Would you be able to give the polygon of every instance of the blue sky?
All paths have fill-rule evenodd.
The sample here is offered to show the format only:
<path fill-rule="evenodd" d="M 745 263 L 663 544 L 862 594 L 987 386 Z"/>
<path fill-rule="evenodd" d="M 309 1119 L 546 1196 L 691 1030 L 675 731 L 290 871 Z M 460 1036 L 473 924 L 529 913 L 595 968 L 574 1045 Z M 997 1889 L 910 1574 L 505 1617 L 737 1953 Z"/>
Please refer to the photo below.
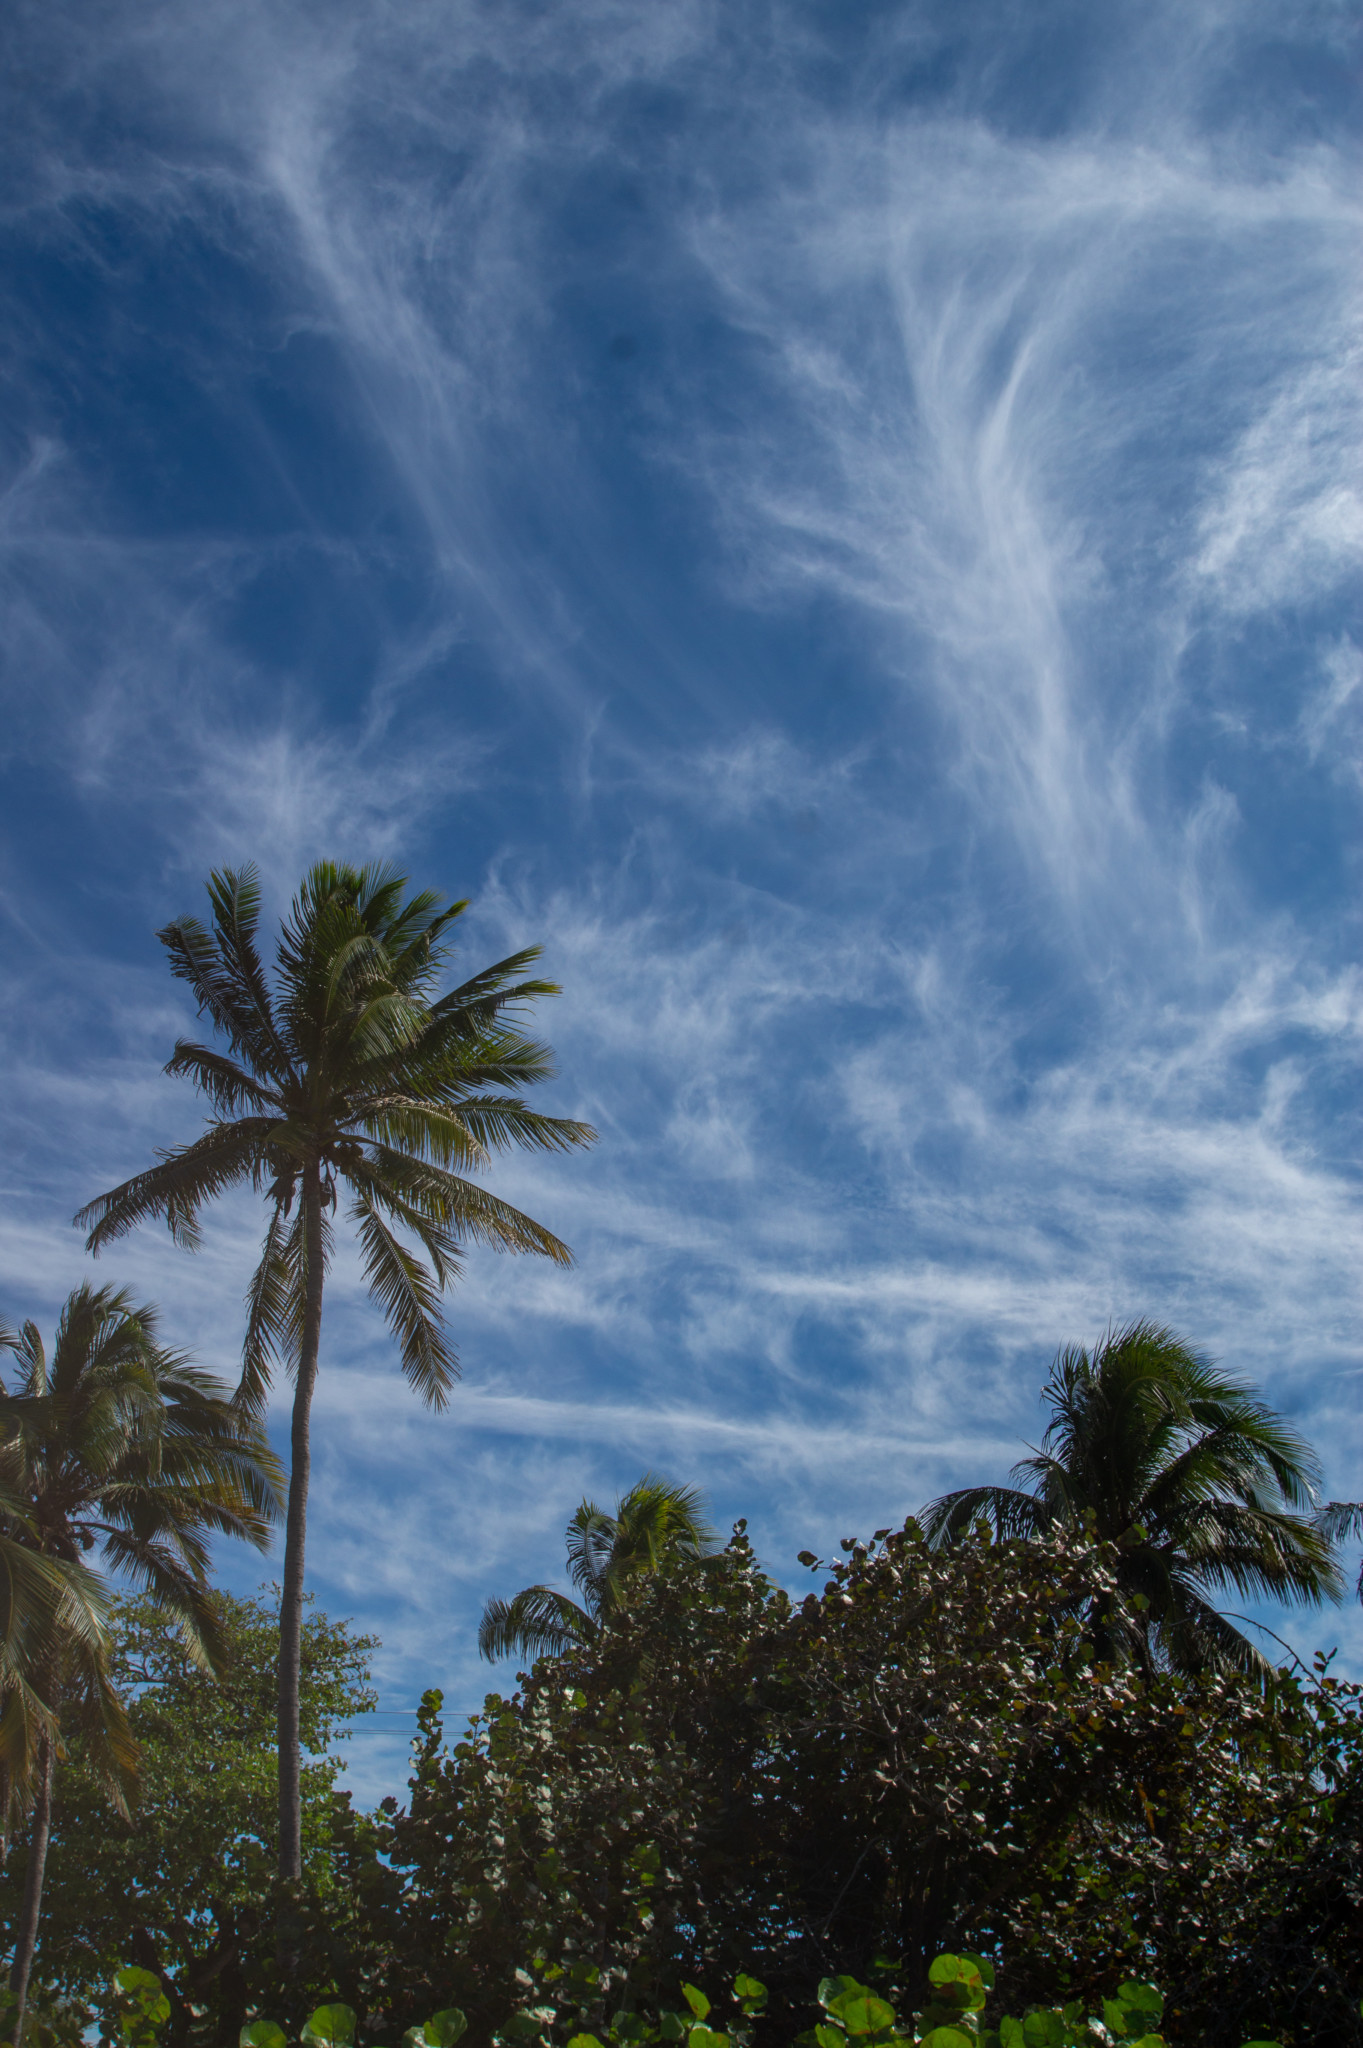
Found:
<path fill-rule="evenodd" d="M 472 966 L 536 940 L 565 992 L 543 1017 L 561 1065 L 544 1105 L 598 1124 L 590 1157 L 504 1163 L 496 1184 L 572 1242 L 571 1274 L 479 1254 L 450 1308 L 466 1378 L 445 1418 L 414 1404 L 345 1256 L 332 1283 L 317 1415 L 309 1576 L 322 1603 L 378 1631 L 384 1704 L 401 1708 L 432 1680 L 470 1704 L 490 1681 L 471 1644 L 482 1599 L 558 1570 L 563 1522 L 585 1490 L 608 1498 L 650 1465 L 700 1485 L 790 1584 L 796 1550 L 896 1520 L 946 1485 L 1000 1475 L 1041 1426 L 1036 1394 L 1055 1346 L 1137 1313 L 1162 1318 L 1265 1386 L 1321 1447 L 1333 1493 L 1359 1493 L 1359 815 L 1363 770 L 1359 51 L 1345 4 L 813 4 L 813 0 L 108 4 L 19 3 L 0 144 L 0 502 L 4 1308 L 45 1321 L 87 1269 L 70 1213 L 198 1124 L 196 1103 L 159 1071 L 188 1012 L 151 936 L 221 862 L 258 861 L 276 911 L 312 857 L 392 857 L 420 882 L 473 898 L 460 959 Z M 170 1332 L 230 1374 L 258 1219 L 247 1200 L 224 1207 L 197 1259 L 144 1232 L 96 1269 L 162 1302 Z M 354 1742 L 359 1790 L 400 1788 L 407 1725 L 395 1714 Z M 1357 1609 L 1292 1626 L 1363 1660 Z M 254 1585 L 255 1561 L 224 1557 L 228 1583 Z"/>

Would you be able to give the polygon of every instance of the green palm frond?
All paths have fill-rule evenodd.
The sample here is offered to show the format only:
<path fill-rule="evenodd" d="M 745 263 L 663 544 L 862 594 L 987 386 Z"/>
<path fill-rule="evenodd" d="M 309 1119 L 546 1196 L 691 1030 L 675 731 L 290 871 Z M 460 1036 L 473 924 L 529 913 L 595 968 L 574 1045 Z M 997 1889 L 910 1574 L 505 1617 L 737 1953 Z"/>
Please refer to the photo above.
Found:
<path fill-rule="evenodd" d="M 512 1253 L 537 1253 L 563 1265 L 571 1264 L 571 1252 L 551 1232 L 479 1184 L 384 1145 L 371 1142 L 365 1148 L 364 1161 L 347 1165 L 346 1177 L 353 1187 L 376 1191 L 382 1184 L 455 1242 L 477 1242 Z"/>
<path fill-rule="evenodd" d="M 282 1099 L 275 1085 L 261 1082 L 236 1060 L 193 1041 L 180 1039 L 176 1042 L 172 1055 L 163 1070 L 169 1077 L 190 1079 L 209 1100 L 220 1117 L 230 1117 L 245 1108 L 257 1114 L 278 1115 L 282 1110 Z"/>
<path fill-rule="evenodd" d="M 271 1211 L 261 1255 L 246 1295 L 247 1317 L 242 1350 L 242 1370 L 234 1400 L 249 1416 L 264 1416 L 267 1404 L 272 1362 L 295 1364 L 300 1331 L 299 1290 L 296 1283 L 300 1233 L 297 1219 L 291 1230 L 286 1224 L 282 1205 L 276 1201 Z"/>
<path fill-rule="evenodd" d="M 360 1100 L 356 1105 L 356 1121 L 367 1137 L 407 1156 L 446 1167 L 482 1168 L 490 1164 L 490 1148 L 471 1131 L 462 1112 L 409 1096 L 394 1094 Z"/>
<path fill-rule="evenodd" d="M 951 1492 L 932 1501 L 921 1510 L 918 1519 L 932 1548 L 945 1549 L 965 1537 L 978 1520 L 985 1520 L 1000 1540 L 1037 1538 L 1052 1526 L 1054 1517 L 1043 1497 L 1003 1486 L 979 1486 Z"/>
<path fill-rule="evenodd" d="M 558 984 L 540 979 L 517 979 L 542 956 L 542 948 L 534 945 L 496 963 L 460 985 L 431 1006 L 432 1016 L 443 1024 L 450 1020 L 479 1037 L 507 1011 L 525 1008 L 542 998 L 554 998 L 562 992 Z"/>
<path fill-rule="evenodd" d="M 208 885 L 214 925 L 211 935 L 197 919 L 174 920 L 157 934 L 169 954 L 172 972 L 192 988 L 201 1014 L 205 1014 L 256 1074 L 281 1084 L 288 1079 L 290 1063 L 276 1026 L 256 942 L 260 910 L 260 892 L 257 872 L 251 865 L 243 869 L 215 871 Z"/>
<path fill-rule="evenodd" d="M 481 1149 L 490 1152 L 515 1145 L 523 1149 L 563 1152 L 595 1141 L 597 1134 L 592 1126 L 580 1121 L 549 1116 L 532 1110 L 515 1096 L 492 1096 L 479 1094 L 462 1102 L 456 1115 Z"/>
<path fill-rule="evenodd" d="M 201 1240 L 197 1216 L 201 1205 L 252 1176 L 260 1160 L 282 1141 L 284 1134 L 277 1120 L 254 1117 L 212 1123 L 201 1137 L 190 1144 L 163 1153 L 157 1165 L 132 1178 L 77 1212 L 76 1225 L 87 1229 L 86 1250 L 95 1253 L 142 1222 L 164 1218 L 176 1244 L 196 1250 Z"/>
<path fill-rule="evenodd" d="M 522 1590 L 509 1601 L 498 1599 L 487 1602 L 478 1632 L 479 1655 L 492 1662 L 511 1655 L 522 1655 L 533 1661 L 542 1656 L 557 1656 L 592 1639 L 598 1626 L 585 1610 L 564 1594 L 546 1586 L 537 1585 Z"/>
<path fill-rule="evenodd" d="M 399 1345 L 403 1372 L 425 1401 L 437 1411 L 447 1405 L 449 1389 L 458 1375 L 458 1363 L 444 1336 L 437 1284 L 430 1273 L 386 1225 L 373 1202 L 362 1192 L 355 1197 L 352 1214 L 358 1226 L 366 1284 L 379 1303 Z"/>

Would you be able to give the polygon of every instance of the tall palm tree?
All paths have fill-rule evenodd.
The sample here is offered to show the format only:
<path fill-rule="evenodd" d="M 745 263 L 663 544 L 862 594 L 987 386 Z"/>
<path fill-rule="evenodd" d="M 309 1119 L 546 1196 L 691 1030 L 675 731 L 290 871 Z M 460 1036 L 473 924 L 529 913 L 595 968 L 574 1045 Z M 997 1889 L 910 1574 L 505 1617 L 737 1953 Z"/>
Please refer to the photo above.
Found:
<path fill-rule="evenodd" d="M 0 1330 L 0 1344 L 18 1363 L 10 1385 L 0 1380 L 0 1478 L 6 1501 L 3 1534 L 16 1548 L 71 1573 L 94 1554 L 100 1566 L 129 1580 L 175 1620 L 194 1656 L 212 1670 L 220 1650 L 207 1575 L 211 1536 L 236 1535 L 263 1549 L 282 1510 L 282 1474 L 257 1419 L 233 1405 L 217 1382 L 156 1342 L 156 1311 L 134 1306 L 125 1291 L 79 1287 L 62 1308 L 50 1363 L 37 1326 Z M 123 1805 L 135 1778 L 136 1750 L 123 1708 L 108 1679 L 102 1632 L 90 1628 L 69 1596 L 28 1671 L 29 1690 L 41 1709 L 29 1718 L 35 1750 L 27 1870 L 10 1980 L 22 2013 L 38 1930 L 59 1729 L 79 1725 L 115 1799 Z"/>
<path fill-rule="evenodd" d="M 1102 1655 L 1130 1655 L 1183 1672 L 1209 1668 L 1259 1672 L 1267 1667 L 1259 1652 L 1212 1603 L 1211 1595 L 1233 1589 L 1238 1595 L 1307 1603 L 1340 1596 L 1341 1582 L 1329 1538 L 1311 1517 L 1318 1462 L 1303 1437 L 1255 1395 L 1164 1327 L 1140 1320 L 1109 1333 L 1091 1352 L 1072 1345 L 1059 1352 L 1042 1393 L 1052 1413 L 1041 1451 L 1013 1467 L 1014 1487 L 977 1485 L 930 1502 L 920 1518 L 930 1539 L 941 1546 L 958 1539 L 982 1517 L 1002 1537 L 1038 1537 L 1060 1529 L 1083 1530 L 1117 1546 L 1118 1598 L 1110 1614 L 1089 1617 Z"/>
<path fill-rule="evenodd" d="M 583 1595 L 583 1605 L 551 1587 L 535 1584 L 506 1601 L 495 1599 L 486 1605 L 478 1636 L 480 1653 L 491 1662 L 513 1654 L 556 1656 L 594 1640 L 603 1625 L 628 1604 L 631 1590 L 641 1577 L 682 1564 L 702 1561 L 714 1551 L 715 1540 L 699 1490 L 672 1485 L 648 1473 L 618 1501 L 613 1515 L 585 1498 L 564 1531 L 570 1579 Z"/>
<path fill-rule="evenodd" d="M 227 1050 L 180 1040 L 165 1071 L 193 1079 L 215 1111 L 202 1135 L 89 1205 L 79 1216 L 94 1252 L 145 1219 L 164 1218 L 176 1243 L 197 1248 L 203 1203 L 245 1182 L 266 1196 L 268 1214 L 262 1256 L 249 1288 L 239 1401 L 251 1412 L 262 1411 L 274 1364 L 283 1362 L 295 1376 L 281 1622 L 278 1723 L 281 1877 L 301 1874 L 299 1675 L 312 1400 L 318 1366 L 324 1286 L 339 1184 L 345 1183 L 366 1277 L 399 1346 L 404 1374 L 429 1406 L 442 1409 L 458 1369 L 440 1316 L 440 1291 L 460 1272 L 463 1245 L 472 1241 L 570 1263 L 570 1253 L 555 1235 L 466 1176 L 512 1145 L 562 1151 L 594 1139 L 590 1126 L 533 1112 L 518 1091 L 552 1076 L 550 1050 L 523 1035 L 514 1019 L 533 1000 L 559 993 L 549 981 L 521 978 L 540 952 L 534 947 L 500 961 L 442 996 L 435 993 L 452 926 L 467 906 L 424 892 L 405 898 L 406 879 L 387 868 L 319 864 L 306 875 L 281 931 L 272 987 L 256 944 L 261 900 L 254 869 L 214 873 L 209 884 L 213 928 L 186 917 L 158 935 Z M 403 1241 L 402 1230 L 420 1242 L 429 1265 Z"/>

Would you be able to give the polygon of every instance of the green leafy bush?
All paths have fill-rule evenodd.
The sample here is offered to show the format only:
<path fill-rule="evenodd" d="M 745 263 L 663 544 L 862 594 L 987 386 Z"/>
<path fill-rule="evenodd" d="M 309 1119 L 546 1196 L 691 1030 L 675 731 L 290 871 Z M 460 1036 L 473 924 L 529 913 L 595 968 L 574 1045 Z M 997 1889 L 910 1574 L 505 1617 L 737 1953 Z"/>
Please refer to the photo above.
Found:
<path fill-rule="evenodd" d="M 1125 1980 L 1096 2012 L 1086 2012 L 1083 2002 L 1031 2006 L 1020 2016 L 989 2017 L 987 2009 L 996 1978 L 992 1964 L 981 1956 L 941 1954 L 931 1964 L 923 2007 L 902 2021 L 890 1997 L 848 1975 L 826 1977 L 817 1990 L 823 2018 L 793 2039 L 788 2048 L 1164 2048 L 1162 1995 L 1152 1983 Z M 732 1985 L 731 2012 L 718 2016 L 707 1994 L 687 1982 L 681 1986 L 683 2006 L 649 2015 L 636 2010 L 619 2010 L 596 2031 L 571 2033 L 566 2048 L 745 2048 L 752 2048 L 756 2024 L 768 2006 L 767 1988 L 749 1974 L 739 1972 Z M 113 1982 L 123 2048 L 158 2048 L 158 2035 L 172 2011 L 156 1975 L 131 1966 L 120 1971 Z M 357 2048 L 357 2015 L 349 2005 L 331 2002 L 314 2010 L 299 2031 L 299 2048 Z M 496 2038 L 499 2048 L 541 2048 L 558 2032 L 562 2009 L 552 2003 L 518 2007 Z M 401 2048 L 455 2048 L 468 2027 L 463 2011 L 450 2008 L 405 2031 Z M 239 2048 L 288 2048 L 286 2032 L 270 2019 L 257 2019 L 240 2029 Z M 73 2048 L 78 2034 L 54 2035 L 48 2024 L 42 2048 Z M 881 1961 L 879 1975 L 892 1975 L 896 1966 Z M 1279 2048 L 1277 2043 L 1256 2042 L 1244 2048 Z M 589 1988 L 590 1970 L 577 1988 Z"/>

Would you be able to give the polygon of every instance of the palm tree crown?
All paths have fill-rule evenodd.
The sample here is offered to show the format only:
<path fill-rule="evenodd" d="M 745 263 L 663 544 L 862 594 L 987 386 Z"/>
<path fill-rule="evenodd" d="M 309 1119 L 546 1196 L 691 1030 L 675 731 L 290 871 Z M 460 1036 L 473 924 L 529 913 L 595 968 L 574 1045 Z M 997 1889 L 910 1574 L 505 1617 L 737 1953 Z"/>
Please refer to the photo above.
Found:
<path fill-rule="evenodd" d="M 32 1321 L 17 1332 L 0 1327 L 0 1348 L 11 1352 L 19 1369 L 0 1385 L 0 1471 L 10 1496 L 23 1506 L 18 1543 L 71 1565 L 93 1552 L 175 1618 L 194 1657 L 211 1669 L 217 1655 L 217 1630 L 207 1584 L 212 1535 L 237 1536 L 264 1550 L 281 1509 L 282 1473 L 256 1421 L 230 1401 L 220 1383 L 156 1341 L 158 1313 L 150 1306 L 135 1307 L 126 1291 L 78 1287 L 62 1308 L 51 1360 Z"/>
<path fill-rule="evenodd" d="M 249 1183 L 267 1199 L 263 1252 L 249 1289 L 239 1403 L 260 1412 L 276 1362 L 294 1373 L 290 1482 L 280 1623 L 280 1875 L 295 1879 L 302 1869 L 298 1692 L 312 1399 L 319 1359 L 323 1290 L 339 1189 L 345 1185 L 367 1282 L 397 1341 L 405 1375 L 431 1407 L 442 1408 L 458 1369 L 440 1314 L 440 1291 L 456 1276 L 469 1241 L 569 1262 L 568 1248 L 551 1232 L 467 1176 L 510 1145 L 562 1151 L 594 1139 L 590 1126 L 533 1112 L 518 1092 L 552 1075 L 550 1050 L 523 1035 L 514 1020 L 527 1003 L 558 992 L 552 983 L 523 977 L 539 949 L 523 950 L 440 996 L 437 986 L 451 928 L 466 907 L 425 892 L 406 897 L 406 879 L 386 867 L 353 868 L 320 862 L 304 879 L 280 933 L 272 984 L 256 944 L 261 901 L 254 869 L 211 877 L 212 929 L 183 918 L 160 932 L 175 974 L 188 984 L 226 1048 L 179 1041 L 166 1071 L 193 1079 L 214 1111 L 202 1135 L 92 1203 L 81 1214 L 92 1252 L 143 1220 L 161 1216 L 177 1243 L 196 1247 L 202 1204 L 234 1185 Z"/>
<path fill-rule="evenodd" d="M 1073 1345 L 1059 1352 L 1043 1392 L 1052 1415 L 1040 1451 L 1013 1468 L 1014 1487 L 976 1486 L 931 1502 L 920 1516 L 928 1536 L 939 1545 L 956 1540 L 981 1517 L 1002 1537 L 1038 1538 L 1055 1529 L 1083 1529 L 1118 1547 L 1118 1603 L 1110 1614 L 1090 1618 L 1103 1655 L 1137 1655 L 1177 1670 L 1265 1668 L 1259 1652 L 1210 1601 L 1213 1591 L 1307 1603 L 1338 1597 L 1341 1588 L 1329 1538 L 1311 1519 L 1317 1459 L 1303 1438 L 1246 1386 L 1223 1372 L 1167 1329 L 1141 1320 L 1109 1333 L 1091 1352 Z"/>
<path fill-rule="evenodd" d="M 632 1586 L 644 1575 L 703 1560 L 713 1553 L 715 1539 L 698 1489 L 675 1486 L 648 1473 L 618 1501 L 613 1515 L 585 1498 L 564 1531 L 570 1579 L 583 1595 L 583 1604 L 545 1584 L 526 1588 L 508 1601 L 492 1600 L 485 1609 L 478 1635 L 480 1653 L 491 1662 L 512 1654 L 557 1655 L 594 1639 L 601 1627 L 627 1604 Z"/>

